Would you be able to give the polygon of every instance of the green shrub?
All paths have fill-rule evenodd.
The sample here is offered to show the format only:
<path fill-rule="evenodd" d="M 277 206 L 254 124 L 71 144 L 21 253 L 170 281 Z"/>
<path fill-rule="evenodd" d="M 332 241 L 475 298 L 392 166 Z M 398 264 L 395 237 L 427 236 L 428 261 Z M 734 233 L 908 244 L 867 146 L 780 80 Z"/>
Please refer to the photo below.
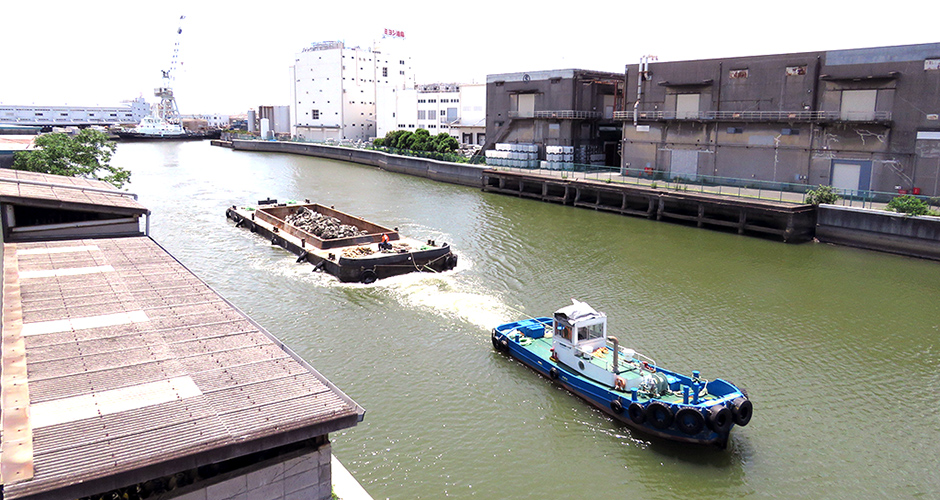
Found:
<path fill-rule="evenodd" d="M 806 196 L 806 203 L 818 206 L 821 204 L 831 204 L 840 199 L 840 196 L 834 192 L 834 188 L 831 186 L 826 186 L 820 185 L 816 189 L 807 191 Z"/>
<path fill-rule="evenodd" d="M 927 215 L 929 211 L 929 208 L 926 202 L 919 198 L 909 195 L 902 195 L 894 198 L 890 200 L 886 207 L 886 210 L 907 214 L 912 216 Z"/>

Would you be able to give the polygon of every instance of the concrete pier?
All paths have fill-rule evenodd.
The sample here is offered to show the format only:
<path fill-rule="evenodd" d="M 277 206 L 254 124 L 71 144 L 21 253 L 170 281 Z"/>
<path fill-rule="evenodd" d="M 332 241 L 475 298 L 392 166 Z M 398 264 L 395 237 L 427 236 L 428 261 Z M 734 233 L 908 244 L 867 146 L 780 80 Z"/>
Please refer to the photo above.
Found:
<path fill-rule="evenodd" d="M 583 179 L 569 179 L 537 174 L 488 170 L 483 173 L 483 191 L 530 198 L 580 207 L 654 219 L 694 224 L 698 227 L 705 227 L 735 230 L 740 234 L 777 236 L 786 242 L 803 242 L 813 238 L 815 227 L 815 210 L 812 205 L 784 203 L 691 192 L 662 189 L 639 185 L 628 185 Z"/>

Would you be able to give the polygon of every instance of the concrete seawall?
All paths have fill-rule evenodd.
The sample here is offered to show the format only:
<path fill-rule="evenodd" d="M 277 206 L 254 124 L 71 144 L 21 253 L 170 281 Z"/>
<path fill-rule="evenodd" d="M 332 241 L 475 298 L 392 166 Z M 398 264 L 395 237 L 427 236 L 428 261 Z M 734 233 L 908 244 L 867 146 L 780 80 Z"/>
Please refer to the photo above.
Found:
<path fill-rule="evenodd" d="M 816 237 L 819 241 L 935 260 L 940 260 L 940 217 L 913 217 L 891 212 L 830 205 L 821 205 L 818 209 Z"/>
<path fill-rule="evenodd" d="M 374 166 L 388 171 L 423 177 L 438 181 L 474 187 L 482 187 L 483 172 L 489 167 L 485 166 L 439 161 L 430 159 L 395 155 L 379 151 L 304 143 L 246 140 L 233 140 L 231 142 L 233 150 L 287 153 L 320 157 Z"/>
<path fill-rule="evenodd" d="M 573 181 L 539 182 L 536 190 L 526 189 L 525 180 L 518 180 L 515 187 L 501 186 L 500 177 L 528 177 L 522 174 L 490 171 L 488 166 L 452 163 L 422 158 L 394 155 L 378 151 L 315 144 L 248 140 L 234 140 L 230 142 L 213 141 L 213 145 L 248 151 L 271 152 L 306 155 L 370 165 L 389 171 L 422 177 L 438 181 L 480 188 L 484 190 L 601 210 L 607 210 L 624 214 L 694 222 L 699 226 L 724 226 L 737 228 L 739 232 L 769 233 L 782 236 L 785 241 L 805 241 L 814 237 L 822 242 L 843 245 L 940 261 L 940 217 L 912 217 L 885 211 L 830 205 L 808 210 L 803 206 L 785 207 L 784 212 L 796 209 L 797 213 L 771 217 L 757 216 L 757 212 L 780 211 L 779 204 L 754 200 L 722 201 L 705 204 L 695 202 L 697 198 L 681 193 L 668 193 L 668 199 L 675 198 L 676 210 L 662 203 L 634 203 L 627 194 L 617 193 L 612 197 L 606 192 L 613 190 L 611 186 L 582 185 Z M 729 215 L 721 211 L 732 205 L 749 205 Z M 815 226 L 805 224 L 815 215 Z"/>

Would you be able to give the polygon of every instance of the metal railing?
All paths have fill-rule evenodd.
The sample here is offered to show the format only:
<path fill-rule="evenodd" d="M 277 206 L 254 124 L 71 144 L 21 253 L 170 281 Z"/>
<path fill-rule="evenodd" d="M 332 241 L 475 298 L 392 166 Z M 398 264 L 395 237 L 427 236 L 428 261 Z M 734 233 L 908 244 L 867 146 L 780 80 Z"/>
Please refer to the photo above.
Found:
<path fill-rule="evenodd" d="M 891 112 L 884 111 L 874 112 L 849 112 L 843 113 L 835 111 L 700 111 L 696 112 L 658 111 L 615 111 L 614 120 L 632 121 L 635 115 L 638 120 L 645 121 L 678 120 L 727 121 L 762 122 L 831 122 L 835 121 L 856 122 L 873 122 L 882 123 L 891 121 L 892 117 Z"/>
<path fill-rule="evenodd" d="M 594 111 L 572 110 L 545 110 L 543 111 L 510 111 L 508 115 L 511 118 L 529 118 L 552 119 L 596 119 L 601 117 L 602 113 Z"/>
<path fill-rule="evenodd" d="M 672 176 L 667 172 L 634 168 L 624 169 L 606 166 L 579 164 L 571 164 L 563 169 L 522 168 L 514 167 L 493 167 L 494 170 L 532 173 L 574 180 L 591 180 L 611 184 L 635 185 L 674 191 L 703 193 L 797 204 L 805 204 L 808 192 L 819 187 L 815 185 L 715 176 L 685 175 Z M 851 207 L 882 209 L 893 198 L 898 197 L 899 193 L 868 190 L 850 190 L 834 188 L 834 192 L 841 198 L 833 204 Z M 928 203 L 937 204 L 937 199 L 926 196 L 916 196 Z"/>

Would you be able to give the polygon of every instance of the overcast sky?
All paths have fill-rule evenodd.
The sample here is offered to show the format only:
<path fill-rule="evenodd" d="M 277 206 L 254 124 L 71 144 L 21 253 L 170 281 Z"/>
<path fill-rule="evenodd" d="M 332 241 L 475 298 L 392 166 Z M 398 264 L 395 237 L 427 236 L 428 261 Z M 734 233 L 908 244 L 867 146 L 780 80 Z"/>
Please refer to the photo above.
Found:
<path fill-rule="evenodd" d="M 899 0 L 877 4 L 854 1 L 718 2 L 685 1 L 614 2 L 412 1 L 238 1 L 218 2 L 163 0 L 157 2 L 134 0 L 94 2 L 10 0 L 0 10 L 0 104 L 111 105 L 140 96 L 153 103 L 153 89 L 161 83 L 161 69 L 168 69 L 180 24 L 180 62 L 173 85 L 181 112 L 236 114 L 261 105 L 289 105 L 288 68 L 301 48 L 320 41 L 343 40 L 349 46 L 372 47 L 386 28 L 404 32 L 406 40 L 395 43 L 410 53 L 417 83 L 485 81 L 487 74 L 553 69 L 576 68 L 622 72 L 625 64 L 635 64 L 647 53 L 667 61 L 940 42 L 937 25 L 940 4 L 921 0 Z"/>

